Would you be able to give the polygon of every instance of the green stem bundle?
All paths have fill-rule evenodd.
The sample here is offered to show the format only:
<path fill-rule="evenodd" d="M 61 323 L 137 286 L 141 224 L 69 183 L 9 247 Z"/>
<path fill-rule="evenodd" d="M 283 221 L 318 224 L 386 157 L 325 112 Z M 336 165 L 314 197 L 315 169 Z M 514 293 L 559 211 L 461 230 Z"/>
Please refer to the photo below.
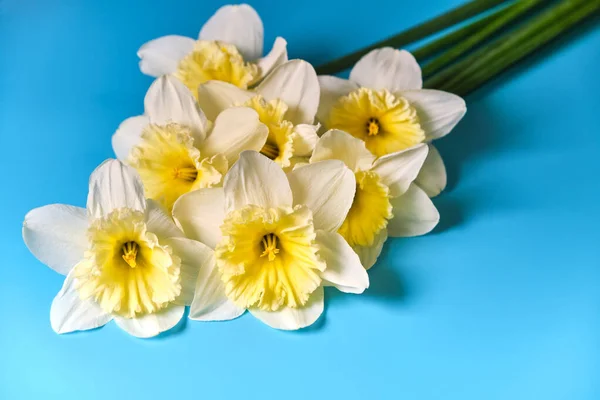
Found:
<path fill-rule="evenodd" d="M 564 33 L 600 11 L 600 0 L 474 0 L 445 14 L 392 37 L 316 68 L 319 74 L 331 74 L 340 72 L 352 66 L 368 52 L 378 48 L 388 46 L 398 48 L 422 39 L 483 13 L 503 3 L 510 3 L 431 42 L 414 51 L 414 55 L 419 62 L 426 62 L 422 70 L 425 78 L 425 87 L 449 91 L 463 96 L 473 91 L 505 70 Z M 544 9 L 511 31 L 506 31 L 542 5 Z"/>
<path fill-rule="evenodd" d="M 397 48 L 405 46 L 409 44 L 425 38 L 445 29 L 455 25 L 495 7 L 500 4 L 508 0 L 474 0 L 470 2 L 433 19 L 394 36 L 335 60 L 320 66 L 316 68 L 317 73 L 321 75 L 338 73 L 351 67 L 363 56 L 374 49 L 387 46 Z"/>
<path fill-rule="evenodd" d="M 566 31 L 597 12 L 600 8 L 600 0 L 568 0 L 559 2 L 535 17 L 528 23 L 520 27 L 513 32 L 492 42 L 450 67 L 432 77 L 425 82 L 424 86 L 449 91 L 464 96 L 493 78 L 504 70 L 533 52 Z"/>
<path fill-rule="evenodd" d="M 533 9 L 543 4 L 547 0 L 529 0 L 527 1 L 519 1 L 499 11 L 484 19 L 489 19 L 486 24 L 441 55 L 425 65 L 423 68 L 423 76 L 429 76 L 452 63 L 471 50 L 487 40 L 497 32 L 505 28 Z M 418 56 L 420 52 L 416 52 Z"/>
<path fill-rule="evenodd" d="M 471 22 L 464 26 L 439 38 L 434 40 L 411 52 L 420 63 L 443 51 L 446 50 L 457 43 L 475 34 L 498 18 L 501 17 L 515 7 L 515 3 L 495 11 L 478 20 Z"/>

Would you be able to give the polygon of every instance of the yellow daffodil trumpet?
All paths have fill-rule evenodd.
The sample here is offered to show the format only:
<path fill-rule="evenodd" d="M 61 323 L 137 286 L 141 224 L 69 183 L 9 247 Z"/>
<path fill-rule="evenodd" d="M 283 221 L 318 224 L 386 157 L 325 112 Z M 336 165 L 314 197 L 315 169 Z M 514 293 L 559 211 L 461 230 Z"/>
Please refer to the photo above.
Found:
<path fill-rule="evenodd" d="M 213 80 L 227 82 L 242 89 L 246 89 L 264 78 L 274 68 L 287 60 L 287 43 L 282 37 L 277 37 L 270 53 L 263 57 L 263 24 L 255 10 L 247 4 L 223 6 L 205 23 L 200 32 L 198 40 L 178 35 L 169 35 L 155 39 L 144 44 L 138 51 L 141 72 L 154 77 L 170 74 L 178 79 L 196 96 L 199 84 Z"/>
<path fill-rule="evenodd" d="M 253 90 L 244 90 L 225 82 L 212 81 L 200 85 L 198 89 L 200 106 L 210 118 L 231 107 L 244 106 L 254 109 L 258 114 L 259 120 L 268 127 L 269 134 L 260 152 L 280 165 L 287 170 L 291 169 L 296 163 L 306 161 L 311 155 L 318 137 L 317 131 L 320 126 L 313 124 L 318 106 L 320 89 L 316 73 L 310 64 L 301 60 L 291 60 L 278 66 Z"/>
<path fill-rule="evenodd" d="M 236 160 L 241 151 L 252 149 L 261 150 L 268 136 L 268 127 L 260 122 L 257 112 L 248 107 L 234 107 L 214 116 L 214 123 L 208 120 L 187 88 L 173 77 L 163 76 L 152 84 L 145 97 L 145 114 L 125 120 L 119 127 L 112 140 L 114 150 L 118 158 L 136 169 L 141 177 L 147 196 L 157 201 L 170 212 L 174 203 L 182 194 L 198 189 L 220 185 L 227 170 Z"/>
<path fill-rule="evenodd" d="M 23 238 L 30 251 L 42 262 L 66 277 L 63 287 L 52 303 L 50 314 L 52 328 L 58 333 L 98 328 L 113 319 L 122 329 L 137 337 L 150 337 L 172 328 L 182 318 L 185 306 L 190 304 L 193 298 L 195 280 L 201 267 L 212 258 L 212 250 L 202 243 L 185 238 L 183 233 L 156 202 L 145 199 L 142 181 L 136 171 L 116 160 L 108 160 L 98 167 L 91 176 L 87 209 L 59 204 L 50 205 L 32 210 L 27 215 L 23 224 Z"/>
<path fill-rule="evenodd" d="M 378 158 L 396 152 L 406 150 L 420 143 L 427 143 L 429 149 L 427 158 L 415 182 L 421 188 L 432 198 L 440 193 L 446 186 L 446 171 L 439 152 L 430 142 L 448 134 L 466 113 L 466 106 L 463 99 L 453 94 L 437 90 L 423 89 L 422 75 L 420 67 L 414 57 L 407 51 L 387 47 L 371 51 L 358 61 L 351 72 L 348 80 L 330 76 L 319 76 L 321 95 L 317 119 L 328 129 L 342 130 L 365 142 L 366 148 Z"/>
<path fill-rule="evenodd" d="M 397 237 L 415 236 L 425 234 L 435 227 L 439 220 L 439 213 L 425 192 L 417 186 L 414 182 L 427 157 L 428 147 L 424 144 L 418 144 L 408 149 L 388 154 L 378 158 L 367 149 L 365 141 L 359 139 L 348 133 L 338 130 L 330 130 L 323 135 L 316 144 L 314 153 L 310 159 L 310 163 L 319 163 L 325 160 L 340 160 L 355 173 L 356 189 L 351 208 L 338 231 L 359 256 L 364 267 L 368 270 L 375 263 L 388 236 Z"/>
<path fill-rule="evenodd" d="M 187 235 L 192 238 L 215 237 L 215 262 L 212 270 L 204 271 L 207 280 L 199 280 L 189 317 L 198 320 L 230 319 L 240 315 L 246 310 L 271 327 L 289 330 L 303 328 L 315 322 L 323 311 L 323 286 L 331 285 L 349 293 L 360 293 L 368 287 L 368 277 L 357 255 L 338 232 L 352 204 L 356 184 L 353 172 L 336 159 L 298 167 L 286 175 L 278 164 L 257 152 L 245 151 L 226 176 L 223 188 L 202 189 L 182 196 L 176 203 L 173 210 L 174 216 Z"/>

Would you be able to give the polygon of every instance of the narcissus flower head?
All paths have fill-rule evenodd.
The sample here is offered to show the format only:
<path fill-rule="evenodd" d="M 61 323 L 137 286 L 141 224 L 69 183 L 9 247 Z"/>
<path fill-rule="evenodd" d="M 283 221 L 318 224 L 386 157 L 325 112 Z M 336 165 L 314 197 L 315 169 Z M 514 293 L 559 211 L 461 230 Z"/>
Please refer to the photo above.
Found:
<path fill-rule="evenodd" d="M 202 189 L 183 196 L 176 203 L 173 212 L 176 219 L 190 238 L 215 238 L 215 263 L 212 270 L 205 269 L 198 285 L 190 313 L 190 318 L 201 320 L 230 319 L 240 315 L 247 309 L 266 324 L 279 329 L 297 329 L 313 324 L 322 313 L 324 304 L 323 285 L 333 285 L 346 292 L 360 293 L 368 287 L 368 277 L 357 255 L 338 232 L 351 206 L 356 184 L 353 173 L 339 160 L 331 160 L 299 167 L 286 175 L 278 164 L 257 152 L 245 151 L 227 175 L 223 188 Z"/>
<path fill-rule="evenodd" d="M 268 133 L 267 126 L 259 121 L 257 112 L 248 107 L 237 107 L 228 109 L 215 116 L 214 123 L 208 121 L 188 89 L 173 77 L 163 76 L 152 84 L 145 97 L 145 114 L 127 119 L 120 125 L 112 140 L 114 151 L 119 159 L 134 167 L 140 175 L 148 197 L 157 201 L 169 211 L 177 199 L 183 194 L 196 189 L 220 185 L 227 170 L 237 159 L 241 151 L 250 149 L 260 150 L 265 143 Z"/>
<path fill-rule="evenodd" d="M 244 105 L 253 109 L 258 113 L 260 121 L 268 127 L 269 134 L 265 143 L 260 152 L 286 169 L 300 160 L 306 159 L 311 155 L 318 137 L 317 133 L 318 125 L 313 125 L 319 102 L 319 82 L 314 68 L 304 60 L 291 60 L 277 67 L 252 91 L 244 90 L 225 82 L 211 81 L 199 86 L 198 97 L 200 106 L 210 118 L 231 107 Z"/>
<path fill-rule="evenodd" d="M 57 204 L 34 209 L 27 214 L 23 226 L 23 238 L 30 251 L 41 261 L 66 277 L 63 287 L 52 303 L 50 315 L 52 328 L 58 333 L 97 328 L 114 319 L 121 328 L 134 336 L 143 337 L 154 336 L 175 326 L 183 315 L 185 306 L 192 302 L 195 279 L 201 267 L 213 251 L 204 244 L 184 238 L 183 233 L 157 203 L 145 199 L 142 183 L 137 173 L 117 160 L 107 160 L 91 174 L 87 209 Z"/>
<path fill-rule="evenodd" d="M 287 60 L 287 42 L 281 37 L 276 38 L 272 50 L 263 58 L 263 24 L 255 10 L 247 4 L 223 6 L 207 21 L 200 31 L 198 40 L 182 36 L 174 35 L 164 36 L 146 43 L 138 50 L 141 72 L 154 77 L 170 74 L 178 78 L 196 97 L 198 85 L 211 80 L 217 80 L 230 83 L 240 88 L 245 89 L 264 78 L 273 68 Z"/>
<path fill-rule="evenodd" d="M 413 183 L 427 156 L 428 148 L 425 144 L 418 144 L 410 148 L 377 158 L 365 146 L 365 142 L 343 131 L 337 130 L 330 130 L 323 135 L 316 144 L 314 153 L 310 159 L 310 163 L 319 163 L 325 160 L 340 160 L 355 173 L 356 189 L 351 208 L 338 231 L 346 240 L 359 256 L 364 267 L 368 270 L 375 263 L 388 236 L 397 237 L 422 235 L 434 228 L 439 220 L 439 213 L 425 192 Z"/>
<path fill-rule="evenodd" d="M 430 148 L 427 159 L 416 181 L 431 197 L 439 194 L 446 184 L 446 171 L 440 155 L 430 142 L 448 134 L 466 113 L 466 106 L 463 99 L 450 93 L 436 90 L 422 89 L 423 84 L 421 70 L 416 60 L 409 52 L 386 47 L 374 50 L 362 57 L 353 68 L 348 80 L 330 76 L 320 76 L 321 96 L 317 119 L 328 129 L 336 129 L 344 131 L 365 142 L 366 148 L 377 157 L 404 150 L 421 143 L 427 143 Z"/>

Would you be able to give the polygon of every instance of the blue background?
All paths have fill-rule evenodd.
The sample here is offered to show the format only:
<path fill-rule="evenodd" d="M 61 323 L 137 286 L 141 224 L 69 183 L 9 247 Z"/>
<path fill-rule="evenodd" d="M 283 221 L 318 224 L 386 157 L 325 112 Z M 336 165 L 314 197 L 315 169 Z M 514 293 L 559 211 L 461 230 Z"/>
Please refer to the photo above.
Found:
<path fill-rule="evenodd" d="M 34 259 L 21 241 L 21 223 L 28 209 L 50 203 L 85 204 L 88 176 L 97 164 L 112 155 L 110 137 L 122 119 L 142 112 L 142 98 L 152 79 L 138 72 L 136 50 L 147 40 L 173 33 L 195 37 L 203 22 L 223 3 L 210 0 L 69 1 L 0 0 L 0 283 L 0 398 L 5 399 L 305 398 L 390 399 L 600 399 L 600 203 L 600 95 L 600 29 L 588 29 L 468 98 L 469 111 L 454 133 L 438 143 L 449 169 L 450 187 L 436 202 L 443 218 L 438 229 L 422 238 L 390 240 L 371 275 L 372 286 L 363 297 L 328 292 L 326 313 L 315 327 L 294 334 L 272 330 L 248 315 L 229 323 L 184 322 L 171 333 L 149 341 L 131 338 L 112 323 L 96 331 L 60 336 L 53 333 L 49 323 L 49 306 L 64 279 Z M 405 0 L 269 2 L 252 1 L 265 23 L 267 49 L 276 35 L 287 37 L 291 57 L 301 57 L 318 64 L 385 37 L 456 6 L 464 0 L 416 2 Z"/>

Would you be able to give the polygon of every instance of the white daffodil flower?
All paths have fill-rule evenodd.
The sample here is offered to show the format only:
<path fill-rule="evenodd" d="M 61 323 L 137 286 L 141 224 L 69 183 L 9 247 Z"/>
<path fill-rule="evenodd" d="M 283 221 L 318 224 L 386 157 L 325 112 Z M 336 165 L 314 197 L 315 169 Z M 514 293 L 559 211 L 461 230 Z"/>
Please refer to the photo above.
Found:
<path fill-rule="evenodd" d="M 330 76 L 320 76 L 321 96 L 319 110 L 317 116 L 326 129 L 337 129 L 345 131 L 366 142 L 366 148 L 378 157 L 409 148 L 420 143 L 428 143 L 429 153 L 416 182 L 431 198 L 440 193 L 446 186 L 446 169 L 438 151 L 430 142 L 448 134 L 466 113 L 466 106 L 463 99 L 453 94 L 436 90 L 422 89 L 422 72 L 417 62 L 410 52 L 388 48 L 374 50 L 362 57 L 352 69 L 348 80 Z"/>
<path fill-rule="evenodd" d="M 268 128 L 260 122 L 257 112 L 247 107 L 237 107 L 228 109 L 216 116 L 213 123 L 209 122 L 188 89 L 175 78 L 168 76 L 163 76 L 155 81 L 149 89 L 144 100 L 145 114 L 127 119 L 119 127 L 112 139 L 113 148 L 117 158 L 135 168 L 141 176 L 147 196 L 157 201 L 170 211 L 174 202 L 183 194 L 196 189 L 215 186 L 222 184 L 222 178 L 243 150 L 261 150 L 268 136 Z"/>
<path fill-rule="evenodd" d="M 198 40 L 182 36 L 174 35 L 164 36 L 146 43 L 138 50 L 141 71 L 145 74 L 156 77 L 171 74 L 179 79 L 196 95 L 198 85 L 209 80 L 218 80 L 231 83 L 238 87 L 245 89 L 265 77 L 271 69 L 287 60 L 287 43 L 282 37 L 277 37 L 270 53 L 263 58 L 263 23 L 255 10 L 247 4 L 223 6 L 207 21 L 200 31 Z"/>
<path fill-rule="evenodd" d="M 439 221 L 439 213 L 426 193 L 413 183 L 427 157 L 428 147 L 424 144 L 418 144 L 408 149 L 396 152 L 377 158 L 365 146 L 365 142 L 339 130 L 330 130 L 323 135 L 317 143 L 310 162 L 319 164 L 325 160 L 340 160 L 354 172 L 356 180 L 356 191 L 352 205 L 343 223 L 338 231 L 359 256 L 364 267 L 368 269 L 374 265 L 388 236 L 395 237 L 405 237 L 422 235 L 432 230 Z"/>
<path fill-rule="evenodd" d="M 323 312 L 324 304 L 323 286 L 332 285 L 345 292 L 362 293 L 369 285 L 368 276 L 357 255 L 337 232 L 351 206 L 355 188 L 354 174 L 339 160 L 331 160 L 299 167 L 286 175 L 279 165 L 257 152 L 245 151 L 226 176 L 223 188 L 202 189 L 182 196 L 175 205 L 172 213 L 188 237 L 209 238 L 208 246 L 215 246 L 215 263 L 208 268 L 202 267 L 189 317 L 196 320 L 225 320 L 237 317 L 246 310 L 268 325 L 277 329 L 292 330 L 308 326 L 315 322 Z"/>
<path fill-rule="evenodd" d="M 271 74 L 252 91 L 244 90 L 226 82 L 212 81 L 200 85 L 198 91 L 198 98 L 199 104 L 209 119 L 214 117 L 229 107 L 244 105 L 252 108 L 258 113 L 260 121 L 267 125 L 269 129 L 269 135 L 261 151 L 262 154 L 275 161 L 284 168 L 290 167 L 298 160 L 306 159 L 311 155 L 318 137 L 317 132 L 319 125 L 313 125 L 319 102 L 319 82 L 314 68 L 307 62 L 300 60 L 291 60 L 275 68 Z"/>
<path fill-rule="evenodd" d="M 201 243 L 185 238 L 183 233 L 157 203 L 145 199 L 141 180 L 136 171 L 116 160 L 107 160 L 91 174 L 87 209 L 61 204 L 54 204 L 32 210 L 26 215 L 23 226 L 23 239 L 34 256 L 57 272 L 66 276 L 64 285 L 52 303 L 50 314 L 51 326 L 58 333 L 95 329 L 114 319 L 120 328 L 137 337 L 150 337 L 172 328 L 183 316 L 185 305 L 189 305 L 193 299 L 195 280 L 202 265 L 210 261 L 212 250 Z"/>

